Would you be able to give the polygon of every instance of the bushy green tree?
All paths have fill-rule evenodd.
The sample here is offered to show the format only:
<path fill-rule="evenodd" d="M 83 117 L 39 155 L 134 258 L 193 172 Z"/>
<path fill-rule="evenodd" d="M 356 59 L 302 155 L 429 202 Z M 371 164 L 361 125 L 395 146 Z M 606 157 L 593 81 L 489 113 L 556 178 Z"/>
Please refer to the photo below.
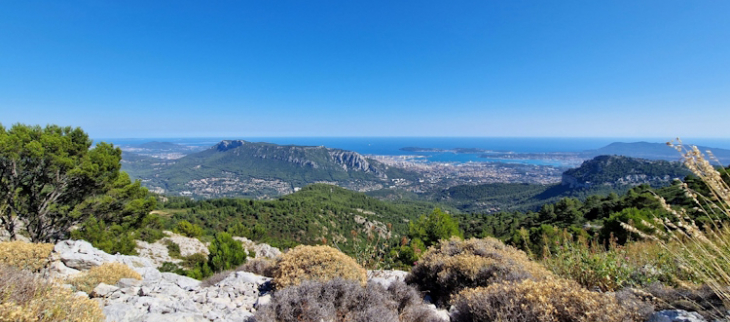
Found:
<path fill-rule="evenodd" d="M 127 255 L 136 255 L 136 245 L 133 234 L 127 229 L 120 225 L 114 224 L 109 226 L 103 221 L 91 216 L 78 229 L 71 232 L 71 238 L 76 239 L 82 239 L 92 243 L 93 246 L 110 254 L 114 254 L 119 253 Z"/>
<path fill-rule="evenodd" d="M 215 272 L 232 269 L 244 263 L 247 257 L 247 253 L 244 251 L 240 242 L 233 239 L 229 233 L 221 232 L 216 234 L 214 239 L 209 248 L 209 257 L 208 264 L 211 270 Z"/>
<path fill-rule="evenodd" d="M 650 235 L 655 229 L 644 224 L 644 222 L 649 223 L 653 222 L 653 217 L 658 214 L 658 211 L 646 209 L 626 208 L 619 212 L 612 214 L 609 218 L 605 220 L 600 232 L 601 237 L 603 240 L 607 240 L 613 236 L 619 244 L 625 244 L 629 239 L 636 240 L 641 239 L 638 235 L 630 232 L 621 226 L 621 223 L 632 224 L 630 225 Z"/>
<path fill-rule="evenodd" d="M 199 226 L 191 223 L 185 220 L 181 220 L 183 221 L 178 222 L 176 229 L 178 233 L 191 238 L 197 238 L 203 236 L 203 229 Z"/>
<path fill-rule="evenodd" d="M 409 228 L 409 237 L 414 240 L 420 240 L 427 247 L 428 247 L 437 243 L 442 239 L 447 239 L 453 236 L 463 237 L 463 235 L 459 229 L 459 223 L 448 214 L 437 208 L 430 214 L 421 216 L 417 221 L 410 223 Z"/>
<path fill-rule="evenodd" d="M 50 125 L 45 127 L 16 124 L 8 130 L 0 124 L 0 205 L 0 224 L 9 232 L 13 239 L 18 232 L 17 221 L 23 222 L 32 241 L 53 241 L 65 236 L 69 228 L 82 222 L 93 213 L 104 221 L 116 223 L 139 220 L 154 206 L 155 200 L 147 197 L 147 191 L 120 172 L 121 150 L 110 144 L 100 143 L 92 149 L 92 142 L 86 133 L 79 128 Z"/>

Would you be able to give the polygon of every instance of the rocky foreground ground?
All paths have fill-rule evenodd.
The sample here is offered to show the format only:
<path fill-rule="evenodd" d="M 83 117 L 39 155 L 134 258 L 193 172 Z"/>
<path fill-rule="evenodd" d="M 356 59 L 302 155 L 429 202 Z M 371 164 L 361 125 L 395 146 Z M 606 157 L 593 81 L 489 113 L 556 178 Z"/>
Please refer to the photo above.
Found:
<path fill-rule="evenodd" d="M 124 322 L 129 321 L 210 321 L 233 322 L 254 321 L 254 314 L 258 308 L 268 303 L 273 293 L 270 278 L 257 275 L 247 272 L 232 272 L 222 280 L 209 286 L 201 285 L 200 281 L 185 276 L 159 271 L 154 261 L 144 257 L 120 255 L 111 255 L 97 249 L 86 241 L 60 241 L 55 246 L 50 267 L 46 273 L 52 277 L 63 279 L 103 264 L 116 262 L 125 264 L 141 275 L 142 279 L 122 279 L 115 285 L 100 284 L 90 293 L 77 292 L 77 296 L 87 296 L 97 301 L 102 307 L 108 321 Z M 705 320 L 697 314 L 679 310 L 656 312 L 648 321 L 653 322 L 701 322 Z M 382 284 L 386 286 L 395 281 L 404 279 L 406 272 L 398 271 L 371 271 L 368 275 L 368 282 Z M 449 312 L 430 305 L 429 307 L 445 321 L 449 321 Z"/>

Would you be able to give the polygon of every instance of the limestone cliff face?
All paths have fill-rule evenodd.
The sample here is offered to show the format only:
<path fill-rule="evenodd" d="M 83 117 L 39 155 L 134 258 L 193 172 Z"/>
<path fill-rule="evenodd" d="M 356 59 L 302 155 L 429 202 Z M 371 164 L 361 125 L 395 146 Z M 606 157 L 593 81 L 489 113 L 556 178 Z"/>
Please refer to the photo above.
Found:
<path fill-rule="evenodd" d="M 382 176 L 381 171 L 371 164 L 367 158 L 355 152 L 329 148 L 321 146 L 291 146 L 257 143 L 253 143 L 241 140 L 224 140 L 215 146 L 214 149 L 220 152 L 224 152 L 231 151 L 237 154 L 247 154 L 252 157 L 264 160 L 271 160 L 284 161 L 302 167 L 308 167 L 314 169 L 320 169 L 330 167 L 333 165 L 346 171 L 358 171 Z"/>
<path fill-rule="evenodd" d="M 344 170 L 349 171 L 349 170 L 360 171 L 368 173 L 373 173 L 377 175 L 382 175 L 382 173 L 369 162 L 368 159 L 358 153 L 354 152 L 335 149 L 328 149 L 328 153 L 335 163 L 341 166 Z"/>

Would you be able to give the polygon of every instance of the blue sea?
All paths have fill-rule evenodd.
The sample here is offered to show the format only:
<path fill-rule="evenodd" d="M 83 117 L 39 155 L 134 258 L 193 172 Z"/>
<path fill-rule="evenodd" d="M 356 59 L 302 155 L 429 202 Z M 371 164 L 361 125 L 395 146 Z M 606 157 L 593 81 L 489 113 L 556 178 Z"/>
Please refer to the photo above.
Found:
<path fill-rule="evenodd" d="M 412 152 L 399 150 L 405 147 L 434 148 L 438 149 L 475 148 L 499 152 L 532 153 L 571 152 L 579 152 L 601 148 L 613 142 L 645 142 L 664 143 L 670 139 L 654 138 L 538 138 L 442 137 L 283 137 L 237 137 L 235 138 L 146 138 L 122 139 L 118 138 L 94 140 L 114 143 L 116 145 L 133 145 L 156 141 L 161 142 L 170 142 L 183 145 L 205 147 L 212 146 L 223 140 L 240 139 L 252 142 L 266 142 L 284 145 L 323 146 L 357 152 L 361 154 L 378 155 L 419 155 L 429 162 L 494 162 L 558 166 L 564 166 L 563 161 L 524 159 L 489 159 L 480 157 L 481 153 L 475 154 L 458 154 L 450 152 Z M 730 149 L 730 139 L 685 139 L 683 142 L 717 148 Z"/>

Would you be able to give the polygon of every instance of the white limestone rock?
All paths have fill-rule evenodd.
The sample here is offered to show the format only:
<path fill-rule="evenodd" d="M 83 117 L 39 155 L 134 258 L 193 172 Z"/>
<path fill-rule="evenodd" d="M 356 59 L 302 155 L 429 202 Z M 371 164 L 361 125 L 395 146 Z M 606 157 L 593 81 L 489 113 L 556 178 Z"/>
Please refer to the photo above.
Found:
<path fill-rule="evenodd" d="M 408 272 L 397 270 L 369 270 L 367 273 L 368 282 L 373 282 L 379 284 L 385 288 L 388 288 L 393 282 L 400 281 L 405 281 L 405 278 L 408 274 Z"/>
<path fill-rule="evenodd" d="M 690 312 L 682 310 L 666 310 L 657 312 L 652 315 L 647 322 L 706 322 L 706 320 L 699 314 L 695 312 Z"/>
<path fill-rule="evenodd" d="M 78 270 L 87 270 L 93 267 L 99 266 L 106 263 L 115 261 L 115 257 L 95 248 L 89 242 L 78 240 L 79 241 L 68 240 L 59 242 L 55 245 L 54 250 L 58 255 L 61 261 L 66 267 Z"/>

